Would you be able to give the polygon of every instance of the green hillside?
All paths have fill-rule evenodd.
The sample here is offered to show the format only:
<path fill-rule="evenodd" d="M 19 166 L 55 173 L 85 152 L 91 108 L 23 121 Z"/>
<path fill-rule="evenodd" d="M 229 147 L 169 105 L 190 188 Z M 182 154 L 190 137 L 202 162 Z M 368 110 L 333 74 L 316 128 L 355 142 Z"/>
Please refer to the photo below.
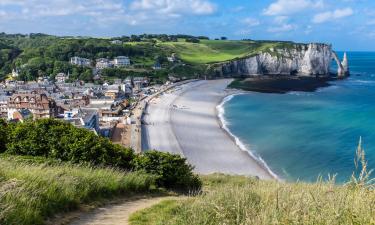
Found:
<path fill-rule="evenodd" d="M 250 41 L 218 40 L 202 40 L 198 43 L 191 43 L 180 40 L 177 42 L 164 42 L 158 43 L 159 46 L 165 49 L 170 52 L 175 52 L 183 61 L 194 64 L 204 64 L 217 63 L 231 60 L 257 54 L 258 53 L 268 51 L 272 48 L 276 49 L 281 48 L 289 48 L 294 44 L 290 42 L 254 41 Z"/>
<path fill-rule="evenodd" d="M 165 82 L 169 74 L 184 78 L 195 78 L 199 75 L 209 75 L 208 64 L 218 63 L 257 54 L 261 52 L 269 52 L 276 55 L 276 51 L 271 51 L 271 48 L 276 49 L 294 48 L 296 44 L 292 42 L 239 40 L 210 40 L 206 37 L 195 37 L 187 35 L 134 35 L 130 37 L 102 38 L 80 37 L 61 37 L 42 34 L 32 34 L 28 35 L 0 33 L 0 81 L 7 78 L 14 68 L 19 70 L 19 80 L 29 81 L 34 80 L 41 76 L 46 76 L 52 79 L 60 72 L 69 73 L 71 82 L 78 79 L 88 82 L 94 82 L 93 68 L 97 59 L 102 58 L 112 59 L 118 56 L 129 56 L 131 61 L 131 66 L 127 68 L 109 69 L 102 71 L 102 77 L 107 80 L 118 78 L 124 79 L 129 76 L 146 76 L 151 78 L 153 83 L 161 83 Z M 82 67 L 70 64 L 69 59 L 74 56 L 83 57 L 91 60 L 91 67 Z M 181 61 L 170 62 L 168 58 L 174 52 Z M 153 69 L 154 64 L 160 64 L 162 69 L 158 70 Z M 112 40 L 120 41 L 119 44 L 112 44 Z"/>

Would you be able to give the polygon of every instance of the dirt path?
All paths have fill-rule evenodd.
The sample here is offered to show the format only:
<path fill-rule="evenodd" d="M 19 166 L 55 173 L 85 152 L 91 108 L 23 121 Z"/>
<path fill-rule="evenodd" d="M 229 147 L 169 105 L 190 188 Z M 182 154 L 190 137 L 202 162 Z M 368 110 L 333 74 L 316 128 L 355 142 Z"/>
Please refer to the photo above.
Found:
<path fill-rule="evenodd" d="M 93 211 L 78 217 L 78 218 L 71 222 L 70 225 L 129 225 L 128 220 L 130 215 L 135 212 L 143 209 L 148 208 L 155 204 L 159 203 L 160 201 L 169 199 L 173 199 L 173 197 L 156 197 L 154 198 L 145 198 L 132 201 L 125 202 L 120 204 L 109 205 L 104 207 L 99 208 Z"/>

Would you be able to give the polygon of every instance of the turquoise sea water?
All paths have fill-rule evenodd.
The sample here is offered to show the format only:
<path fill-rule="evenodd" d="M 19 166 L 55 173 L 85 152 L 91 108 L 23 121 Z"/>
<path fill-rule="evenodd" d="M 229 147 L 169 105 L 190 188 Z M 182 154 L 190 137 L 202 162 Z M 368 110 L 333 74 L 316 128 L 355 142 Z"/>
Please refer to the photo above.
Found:
<path fill-rule="evenodd" d="M 325 177 L 329 174 L 337 174 L 337 181 L 343 182 L 349 179 L 354 169 L 353 161 L 358 140 L 362 137 L 369 167 L 375 169 L 375 52 L 349 52 L 348 56 L 351 73 L 351 77 L 345 80 L 332 82 L 332 86 L 320 89 L 314 93 L 296 92 L 285 94 L 273 94 L 249 93 L 234 96 L 223 104 L 225 123 L 232 134 L 236 136 L 247 149 L 264 160 L 270 169 L 281 178 L 287 180 L 294 180 L 315 181 L 319 175 Z"/>

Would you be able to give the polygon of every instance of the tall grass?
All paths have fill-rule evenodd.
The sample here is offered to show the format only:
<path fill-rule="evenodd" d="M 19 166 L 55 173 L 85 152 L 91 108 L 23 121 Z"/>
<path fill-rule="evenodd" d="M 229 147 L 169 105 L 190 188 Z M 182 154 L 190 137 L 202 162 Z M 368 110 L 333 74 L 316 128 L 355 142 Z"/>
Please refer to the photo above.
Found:
<path fill-rule="evenodd" d="M 141 211 L 131 217 L 132 225 L 148 224 L 183 225 L 203 225 L 262 224 L 266 225 L 273 224 L 328 224 L 332 225 L 339 224 L 375 224 L 375 191 L 367 188 L 346 186 L 338 186 L 333 183 L 319 182 L 314 184 L 298 183 L 285 183 L 270 181 L 265 181 L 243 177 L 237 177 L 221 175 L 212 175 L 205 178 L 206 191 L 196 197 L 171 203 L 173 208 L 168 204 L 154 206 L 145 213 Z M 137 219 L 142 214 L 142 220 Z M 155 215 L 151 218 L 147 215 Z"/>
<path fill-rule="evenodd" d="M 82 203 L 98 200 L 120 194 L 130 194 L 150 191 L 153 186 L 154 180 L 152 176 L 140 173 L 126 173 L 122 171 L 111 169 L 92 168 L 83 166 L 75 166 L 67 164 L 53 165 L 41 163 L 36 163 L 13 160 L 2 159 L 0 161 L 0 224 L 34 225 L 41 224 L 48 217 L 58 212 L 68 211 L 76 208 Z"/>
<path fill-rule="evenodd" d="M 353 173 L 351 180 L 347 184 L 341 185 L 335 184 L 335 176 L 331 176 L 326 182 L 320 178 L 313 184 L 299 182 L 295 183 L 287 183 L 272 181 L 268 181 L 238 176 L 230 176 L 217 174 L 203 177 L 204 185 L 204 192 L 187 200 L 168 202 L 164 202 L 149 209 L 134 214 L 131 218 L 131 225 L 155 224 L 172 225 L 210 225 L 281 224 L 325 224 L 329 225 L 354 224 L 375 224 L 375 197 L 374 180 L 370 179 L 371 171 L 368 170 L 364 151 L 360 141 L 356 152 L 355 163 L 356 169 Z"/>

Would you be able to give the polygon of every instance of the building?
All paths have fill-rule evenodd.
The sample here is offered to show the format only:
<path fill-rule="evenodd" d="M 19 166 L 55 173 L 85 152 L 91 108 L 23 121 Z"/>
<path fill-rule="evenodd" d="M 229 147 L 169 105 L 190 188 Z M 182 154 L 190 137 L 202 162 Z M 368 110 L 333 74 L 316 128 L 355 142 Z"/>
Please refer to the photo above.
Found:
<path fill-rule="evenodd" d="M 125 56 L 119 56 L 115 58 L 114 58 L 113 62 L 114 66 L 119 67 L 125 67 L 130 65 L 131 64 L 130 61 L 129 57 Z"/>
<path fill-rule="evenodd" d="M 133 80 L 134 89 L 137 90 L 141 90 L 143 88 L 148 86 L 149 82 L 148 78 L 146 77 L 134 77 Z"/>
<path fill-rule="evenodd" d="M 78 57 L 73 57 L 70 59 L 70 63 L 74 65 L 83 66 L 85 66 L 90 67 L 91 65 L 91 60 L 89 59 Z"/>
<path fill-rule="evenodd" d="M 0 118 L 7 118 L 7 114 L 8 110 L 7 103 L 9 97 L 7 96 L 1 96 L 0 94 Z"/>
<path fill-rule="evenodd" d="M 177 60 L 176 54 L 174 53 L 169 57 L 167 57 L 167 60 L 170 62 L 176 62 Z"/>
<path fill-rule="evenodd" d="M 103 69 L 112 67 L 113 65 L 109 60 L 104 58 L 99 58 L 101 59 L 97 59 L 96 62 L 96 69 L 101 70 Z"/>
<path fill-rule="evenodd" d="M 65 121 L 70 123 L 76 127 L 81 128 L 85 128 L 97 134 L 100 132 L 99 125 L 99 117 L 98 112 L 97 110 L 89 109 L 78 109 L 74 111 L 69 111 L 65 112 L 64 119 Z"/>
<path fill-rule="evenodd" d="M 69 75 L 67 75 L 64 73 L 58 73 L 55 78 L 55 81 L 58 83 L 65 83 L 67 79 L 68 80 L 69 79 Z"/>
<path fill-rule="evenodd" d="M 57 114 L 57 108 L 56 104 L 54 100 L 48 98 L 46 94 L 28 93 L 30 94 L 15 94 L 11 96 L 8 100 L 7 105 L 8 119 L 10 120 L 15 119 L 16 115 L 25 110 L 29 110 L 32 114 L 34 119 L 47 118 L 54 118 Z"/>
<path fill-rule="evenodd" d="M 161 64 L 158 62 L 156 62 L 153 67 L 154 70 L 158 70 L 162 69 Z"/>
<path fill-rule="evenodd" d="M 120 92 L 117 88 L 117 90 L 107 90 L 104 95 L 109 98 L 112 99 L 116 99 L 120 96 Z"/>
<path fill-rule="evenodd" d="M 109 43 L 114 44 L 122 44 L 123 42 L 119 40 L 113 40 Z"/>
<path fill-rule="evenodd" d="M 18 69 L 13 69 L 12 72 L 12 76 L 13 78 L 17 78 L 19 76 L 19 72 Z"/>

